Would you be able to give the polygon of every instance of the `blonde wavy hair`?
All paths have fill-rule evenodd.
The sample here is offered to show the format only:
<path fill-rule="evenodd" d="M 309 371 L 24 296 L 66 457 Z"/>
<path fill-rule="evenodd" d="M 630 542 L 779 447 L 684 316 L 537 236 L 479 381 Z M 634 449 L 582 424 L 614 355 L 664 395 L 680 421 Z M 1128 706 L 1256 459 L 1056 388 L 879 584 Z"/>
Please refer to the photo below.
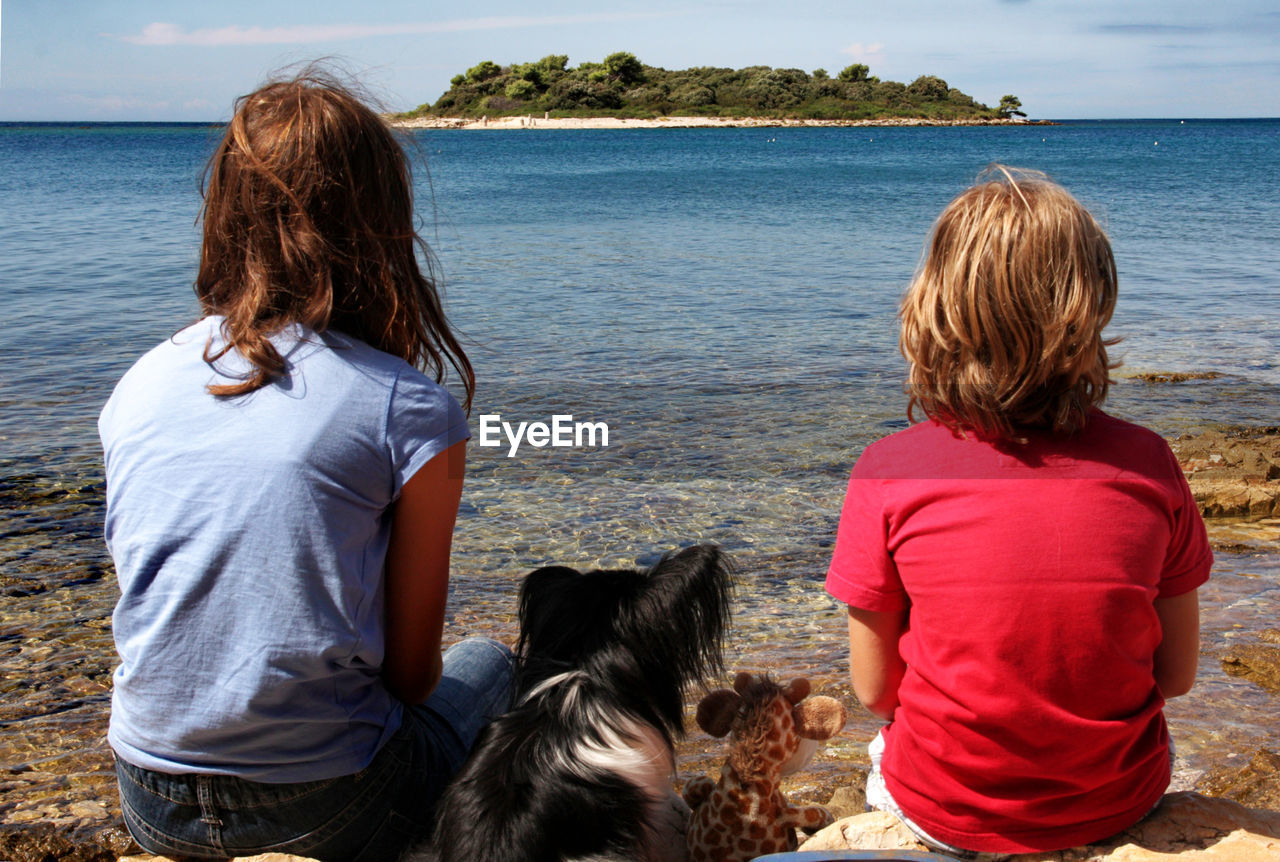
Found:
<path fill-rule="evenodd" d="M 1090 410 L 1104 401 L 1110 380 L 1107 348 L 1117 341 L 1101 337 L 1117 302 L 1117 275 L 1111 246 L 1102 227 L 1075 198 L 1041 172 L 993 165 L 979 177 L 979 182 L 952 200 L 935 223 L 923 262 L 902 303 L 900 349 L 910 364 L 908 417 L 915 422 L 914 408 L 960 433 L 969 431 L 1016 440 L 1025 429 L 1042 428 L 1066 434 L 1083 428 Z"/>

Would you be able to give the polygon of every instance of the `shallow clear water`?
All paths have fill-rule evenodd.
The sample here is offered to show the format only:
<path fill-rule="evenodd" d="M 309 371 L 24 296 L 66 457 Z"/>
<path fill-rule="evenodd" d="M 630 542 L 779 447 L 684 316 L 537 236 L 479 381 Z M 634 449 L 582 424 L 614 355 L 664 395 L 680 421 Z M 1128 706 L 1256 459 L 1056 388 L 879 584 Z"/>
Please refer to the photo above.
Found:
<path fill-rule="evenodd" d="M 467 487 L 457 533 L 449 635 L 512 634 L 513 590 L 519 575 L 540 564 L 629 565 L 697 540 L 718 541 L 737 556 L 741 577 L 731 668 L 807 675 L 846 700 L 842 613 L 820 588 L 849 467 L 865 443 L 905 424 L 893 312 L 936 212 L 992 160 L 1045 169 L 1092 207 L 1110 228 L 1121 274 L 1121 299 L 1112 330 L 1129 371 L 1216 371 L 1221 378 L 1165 385 L 1122 379 L 1112 391 L 1111 410 L 1172 435 L 1220 424 L 1275 424 L 1280 396 L 1280 195 L 1274 156 L 1280 121 L 1076 123 L 1052 127 L 948 129 L 788 129 L 416 134 L 418 197 L 425 235 L 441 259 L 451 317 L 467 336 L 479 377 Z M 111 385 L 136 356 L 193 317 L 199 173 L 217 132 L 203 126 L 0 126 L 0 705 L 0 821 L 65 817 L 75 801 L 111 795 L 104 735 L 113 657 L 108 626 L 115 585 L 101 539 L 101 467 L 94 422 Z M 1205 640 L 1200 685 L 1168 708 L 1183 755 L 1194 769 L 1257 745 L 1278 746 L 1274 698 L 1220 670 L 1217 658 L 1230 641 L 1274 624 L 1280 605 L 1280 531 L 1273 525 L 1218 525 L 1214 535 L 1237 544 L 1242 530 L 1257 554 L 1221 554 L 1204 596 Z M 518 422 L 565 414 L 610 426 L 608 447 L 520 449 L 478 446 L 482 413 Z M 832 784 L 875 731 L 871 718 L 858 718 L 813 774 Z M 681 751 L 691 769 L 708 764 L 720 745 L 696 740 Z"/>

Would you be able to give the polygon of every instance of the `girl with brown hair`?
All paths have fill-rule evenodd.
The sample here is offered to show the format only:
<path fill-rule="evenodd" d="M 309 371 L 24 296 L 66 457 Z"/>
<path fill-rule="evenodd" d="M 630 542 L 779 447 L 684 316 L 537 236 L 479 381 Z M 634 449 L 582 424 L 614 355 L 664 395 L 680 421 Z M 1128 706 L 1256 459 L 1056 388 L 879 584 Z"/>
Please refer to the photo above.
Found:
<path fill-rule="evenodd" d="M 923 420 L 866 448 L 852 471 L 826 587 L 847 606 L 852 684 L 863 705 L 888 722 L 870 746 L 869 805 L 897 814 L 927 845 L 959 856 L 1056 850 L 1098 841 L 1135 823 L 1159 801 L 1170 779 L 1171 745 L 1162 710 L 1165 699 L 1186 693 L 1194 683 L 1198 645 L 1197 588 L 1208 578 L 1212 557 L 1199 513 L 1170 447 L 1154 433 L 1101 412 L 1110 366 L 1102 333 L 1116 304 L 1116 269 L 1107 235 L 1083 206 L 1042 174 L 996 166 L 983 181 L 954 198 L 936 222 L 925 260 L 901 306 L 901 348 L 909 363 L 910 408 L 922 408 Z"/>
<path fill-rule="evenodd" d="M 469 408 L 475 374 L 444 316 L 434 282 L 418 261 L 431 255 L 415 232 L 409 164 L 391 129 L 350 90 L 314 69 L 242 97 L 208 169 L 197 293 L 204 317 L 144 355 L 119 382 L 99 419 L 107 472 L 106 539 L 116 564 L 122 594 L 113 619 L 118 654 L 110 728 L 126 825 L 144 849 L 173 857 L 219 858 L 280 851 L 322 859 L 391 859 L 429 829 L 432 806 L 487 719 L 507 707 L 510 653 L 497 642 L 472 638 L 441 654 L 452 533 L 460 499 L 468 431 L 465 411 L 441 383 L 450 368 L 460 378 Z"/>

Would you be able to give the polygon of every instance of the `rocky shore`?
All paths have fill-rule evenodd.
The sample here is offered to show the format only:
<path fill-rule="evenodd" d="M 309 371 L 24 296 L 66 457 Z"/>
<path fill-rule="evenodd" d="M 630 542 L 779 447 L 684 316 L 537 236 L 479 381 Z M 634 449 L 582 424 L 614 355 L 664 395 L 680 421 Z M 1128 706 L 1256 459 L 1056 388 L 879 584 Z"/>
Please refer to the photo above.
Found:
<path fill-rule="evenodd" d="M 777 118 L 670 116 L 647 119 L 607 117 L 578 118 L 572 117 L 503 116 L 489 118 L 436 117 L 388 118 L 392 125 L 403 129 L 443 129 L 488 130 L 536 129 L 547 130 L 715 128 L 834 127 L 884 127 L 1054 125 L 1047 121 L 1030 121 L 1018 119 L 934 120 L 919 118 L 882 118 L 850 120 L 784 119 Z"/>
<path fill-rule="evenodd" d="M 1280 517 L 1280 426 L 1259 428 L 1239 428 L 1211 431 L 1192 436 L 1182 436 L 1170 442 L 1187 477 L 1198 505 L 1206 518 L 1240 518 L 1263 519 Z"/>
<path fill-rule="evenodd" d="M 1168 793 L 1157 810 L 1135 826 L 1101 843 L 1060 851 L 984 857 L 998 858 L 1004 862 L 1167 862 L 1175 858 L 1187 862 L 1266 862 L 1280 858 L 1280 813 L 1191 792 Z M 802 844 L 802 850 L 893 849 L 926 850 L 897 818 L 881 811 L 846 816 Z"/>
<path fill-rule="evenodd" d="M 1181 791 L 1170 795 L 1159 814 L 1105 844 L 1058 853 L 1020 857 L 1020 862 L 1081 862 L 1085 859 L 1105 859 L 1114 862 L 1151 862 L 1176 856 L 1190 860 L 1280 860 L 1280 753 L 1264 746 L 1226 763 L 1249 761 L 1243 766 L 1220 766 L 1175 786 Z M 1189 480 L 1196 501 L 1208 520 L 1215 547 L 1226 552 L 1275 554 L 1280 547 L 1280 426 L 1219 429 L 1169 441 Z M 0 773 L 0 807 L 0 860 L 19 862 L 54 860 L 85 862 L 143 858 L 121 825 L 116 798 L 84 799 L 53 809 L 23 802 L 24 791 L 38 787 L 53 790 L 59 780 L 54 766 L 44 779 L 31 770 Z M 843 820 L 816 838 L 809 849 L 848 848 L 853 841 L 866 848 L 911 846 L 900 825 L 885 815 L 862 813 L 861 778 L 837 791 L 830 805 Z M 1207 653 L 1205 661 L 1221 662 L 1222 670 L 1247 682 L 1268 697 L 1280 696 L 1280 629 L 1263 628 L 1233 636 L 1225 649 Z M 789 794 L 801 801 L 824 801 L 834 788 L 801 783 Z M 99 788 L 110 784 L 106 771 Z M 848 764 L 856 777 L 859 766 Z"/>
<path fill-rule="evenodd" d="M 1210 796 L 1198 792 L 1180 791 L 1167 794 L 1153 813 L 1134 826 L 1102 842 L 1060 851 L 1029 853 L 997 857 L 1003 862 L 1158 862 L 1175 858 L 1188 862 L 1273 862 L 1280 857 L 1280 812 L 1239 801 L 1229 795 L 1244 786 L 1246 799 L 1257 786 L 1259 776 L 1269 780 L 1272 803 L 1280 755 L 1261 750 L 1247 767 L 1222 777 L 1223 796 Z M 926 850 L 898 818 L 883 812 L 865 812 L 861 786 L 842 789 L 827 803 L 838 821 L 802 842 L 801 850 L 901 849 Z M 99 855 L 58 855 L 57 836 L 50 836 L 54 842 L 42 844 L 43 855 L 34 847 L 25 848 L 31 855 L 2 857 L 6 859 L 66 859 L 101 860 L 116 859 L 105 846 Z M 246 862 L 312 862 L 306 858 L 280 854 L 241 857 Z M 167 858 L 140 854 L 118 856 L 119 862 L 168 862 Z M 0 853 L 10 847 L 0 837 Z"/>

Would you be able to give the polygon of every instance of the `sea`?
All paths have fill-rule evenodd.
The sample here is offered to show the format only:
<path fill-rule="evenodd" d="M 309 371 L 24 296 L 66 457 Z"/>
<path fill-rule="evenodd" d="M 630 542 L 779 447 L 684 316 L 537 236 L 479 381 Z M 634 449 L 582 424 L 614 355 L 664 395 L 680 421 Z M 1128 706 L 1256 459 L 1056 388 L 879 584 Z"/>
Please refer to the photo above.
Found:
<path fill-rule="evenodd" d="M 1088 206 L 1110 233 L 1120 274 L 1120 299 L 1111 327 L 1118 367 L 1107 408 L 1172 438 L 1214 428 L 1275 426 L 1280 408 L 1280 120 L 1173 119 L 955 128 L 806 128 L 474 131 L 424 130 L 404 135 L 414 165 L 419 231 L 431 247 L 448 314 L 478 371 L 468 475 L 456 536 L 447 638 L 514 635 L 514 594 L 522 574 L 550 562 L 584 568 L 650 565 L 667 551 L 700 541 L 717 542 L 736 558 L 738 584 L 729 668 L 808 676 L 851 706 L 850 726 L 808 772 L 813 797 L 866 763 L 865 746 L 878 724 L 855 708 L 848 687 L 843 611 L 821 590 L 848 471 L 866 443 L 907 425 L 895 313 L 937 213 L 993 162 L 1046 171 Z M 10 124 L 0 130 L 0 824 L 51 822 L 77 828 L 106 827 L 117 815 L 105 730 L 114 655 L 109 634 L 115 575 L 102 541 L 103 477 L 95 420 L 114 383 L 139 355 L 194 319 L 201 178 L 222 128 L 204 124 Z M 1280 743 L 1274 695 L 1222 672 L 1218 658 L 1231 643 L 1275 624 L 1280 607 L 1280 524 L 1249 524 L 1249 542 L 1221 541 L 1213 578 L 1202 592 L 1204 635 L 1199 686 L 1167 707 L 1184 768 L 1193 774 Z M 697 772 L 721 755 L 720 743 L 695 737 L 681 749 L 684 768 Z M 1161 383 L 1139 375 L 1176 373 L 1191 378 Z"/>

